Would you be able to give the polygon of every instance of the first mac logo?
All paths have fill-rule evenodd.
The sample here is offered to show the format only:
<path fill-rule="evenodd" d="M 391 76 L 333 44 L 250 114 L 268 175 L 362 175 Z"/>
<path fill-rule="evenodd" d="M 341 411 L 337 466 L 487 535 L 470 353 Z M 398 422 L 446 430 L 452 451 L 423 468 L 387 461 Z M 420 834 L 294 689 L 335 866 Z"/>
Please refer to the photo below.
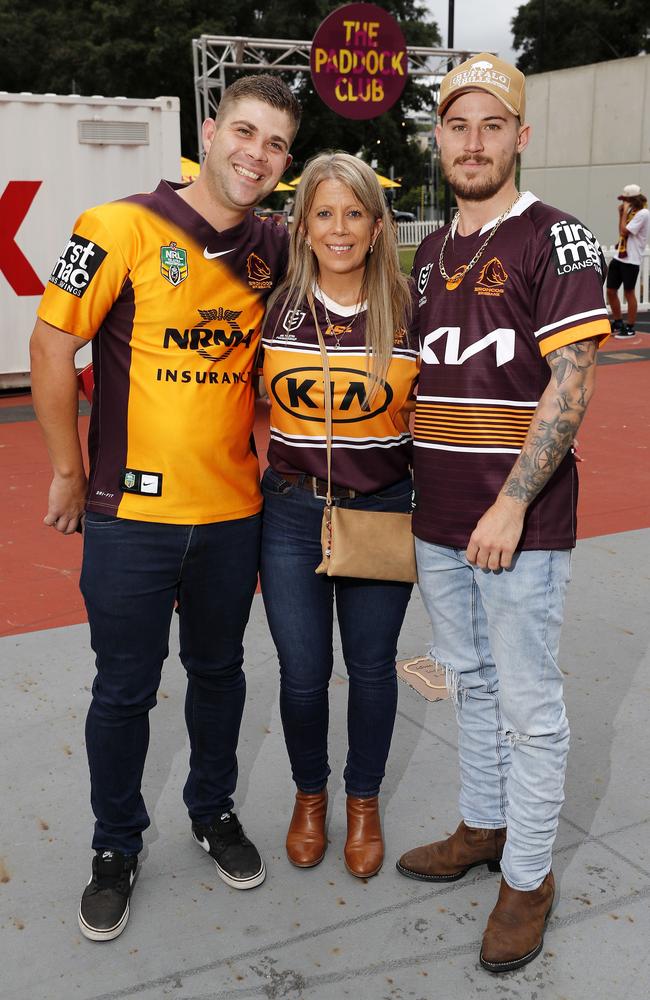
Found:
<path fill-rule="evenodd" d="M 102 262 L 108 253 L 97 244 L 85 238 L 73 233 L 56 263 L 49 280 L 56 286 L 77 297 L 82 297 Z"/>

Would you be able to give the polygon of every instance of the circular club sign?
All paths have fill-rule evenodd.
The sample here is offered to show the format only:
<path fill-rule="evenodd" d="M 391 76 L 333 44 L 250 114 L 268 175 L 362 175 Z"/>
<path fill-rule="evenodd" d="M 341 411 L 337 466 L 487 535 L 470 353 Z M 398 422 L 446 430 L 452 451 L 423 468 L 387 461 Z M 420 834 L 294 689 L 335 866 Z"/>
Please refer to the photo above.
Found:
<path fill-rule="evenodd" d="M 397 21 L 383 9 L 371 3 L 354 3 L 336 9 L 321 23 L 313 39 L 311 51 L 311 74 L 317 93 L 327 106 L 343 117 L 354 119 L 372 119 L 390 109 L 400 97 L 407 79 L 407 53 L 405 40 Z"/>

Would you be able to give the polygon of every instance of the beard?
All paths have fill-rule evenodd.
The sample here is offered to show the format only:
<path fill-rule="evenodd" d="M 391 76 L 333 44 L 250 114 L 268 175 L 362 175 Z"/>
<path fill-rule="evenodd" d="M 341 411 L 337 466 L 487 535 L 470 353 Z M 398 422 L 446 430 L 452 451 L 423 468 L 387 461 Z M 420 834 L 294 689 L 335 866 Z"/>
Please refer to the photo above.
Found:
<path fill-rule="evenodd" d="M 478 202 L 488 200 L 498 193 L 510 180 L 513 175 L 517 156 L 514 150 L 510 156 L 506 155 L 496 163 L 488 157 L 474 155 L 457 157 L 449 163 L 441 153 L 441 163 L 443 174 L 456 196 L 468 201 L 474 201 Z M 469 178 L 461 174 L 462 164 L 468 160 L 492 166 L 491 171 L 483 172 L 481 177 Z"/>

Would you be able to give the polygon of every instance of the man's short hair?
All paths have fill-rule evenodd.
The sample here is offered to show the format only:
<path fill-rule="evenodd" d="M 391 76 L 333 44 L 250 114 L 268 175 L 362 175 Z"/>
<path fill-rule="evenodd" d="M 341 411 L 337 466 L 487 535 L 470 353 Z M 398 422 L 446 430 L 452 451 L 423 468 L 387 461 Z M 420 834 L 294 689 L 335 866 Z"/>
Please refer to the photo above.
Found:
<path fill-rule="evenodd" d="M 218 123 L 230 109 L 234 103 L 242 99 L 255 99 L 263 102 L 278 110 L 286 112 L 294 126 L 292 139 L 299 128 L 301 117 L 301 105 L 285 82 L 279 77 L 268 74 L 261 74 L 241 77 L 225 89 L 216 114 L 215 119 Z"/>

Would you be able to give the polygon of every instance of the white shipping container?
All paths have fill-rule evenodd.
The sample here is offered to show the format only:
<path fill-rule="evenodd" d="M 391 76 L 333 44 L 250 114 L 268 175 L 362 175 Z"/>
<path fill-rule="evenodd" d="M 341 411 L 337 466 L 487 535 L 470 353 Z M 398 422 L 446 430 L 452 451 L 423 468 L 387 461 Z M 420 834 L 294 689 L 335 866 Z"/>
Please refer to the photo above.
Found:
<path fill-rule="evenodd" d="M 56 260 L 73 230 L 74 221 L 84 209 L 136 193 L 153 190 L 161 179 L 180 181 L 180 103 L 177 97 L 160 97 L 150 100 L 115 98 L 0 93 L 0 388 L 26 385 L 30 379 L 28 345 L 40 296 Z M 79 366 L 91 359 L 89 347 L 76 356 Z"/>

